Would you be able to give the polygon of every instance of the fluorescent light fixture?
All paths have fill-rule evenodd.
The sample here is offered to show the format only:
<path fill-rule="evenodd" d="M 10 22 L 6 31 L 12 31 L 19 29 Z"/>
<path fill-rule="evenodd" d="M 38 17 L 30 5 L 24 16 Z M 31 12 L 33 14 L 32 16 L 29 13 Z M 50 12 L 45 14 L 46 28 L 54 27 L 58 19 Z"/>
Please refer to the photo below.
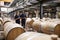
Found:
<path fill-rule="evenodd" d="M 29 1 L 32 3 L 37 3 L 39 1 L 33 0 Z"/>
<path fill-rule="evenodd" d="M 25 3 L 23 6 L 27 6 Z"/>
<path fill-rule="evenodd" d="M 60 2 L 60 0 L 55 0 L 52 2 Z"/>
<path fill-rule="evenodd" d="M 8 12 L 9 12 L 13 11 L 13 8 L 8 8 Z"/>
<path fill-rule="evenodd" d="M 33 5 L 29 2 L 27 2 L 26 5 Z"/>
<path fill-rule="evenodd" d="M 7 12 L 7 8 L 1 8 L 1 11 Z"/>
<path fill-rule="evenodd" d="M 41 6 L 48 6 L 50 4 L 44 4 Z"/>
<path fill-rule="evenodd" d="M 23 6 L 19 6 L 18 8 L 25 8 Z"/>

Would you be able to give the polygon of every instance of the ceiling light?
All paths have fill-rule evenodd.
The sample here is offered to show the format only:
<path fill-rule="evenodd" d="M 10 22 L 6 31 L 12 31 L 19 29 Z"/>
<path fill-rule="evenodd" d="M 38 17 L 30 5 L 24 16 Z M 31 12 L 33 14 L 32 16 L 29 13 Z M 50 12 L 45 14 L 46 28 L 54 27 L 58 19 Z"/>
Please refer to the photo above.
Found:
<path fill-rule="evenodd" d="M 26 5 L 33 5 L 29 2 L 27 2 Z"/>

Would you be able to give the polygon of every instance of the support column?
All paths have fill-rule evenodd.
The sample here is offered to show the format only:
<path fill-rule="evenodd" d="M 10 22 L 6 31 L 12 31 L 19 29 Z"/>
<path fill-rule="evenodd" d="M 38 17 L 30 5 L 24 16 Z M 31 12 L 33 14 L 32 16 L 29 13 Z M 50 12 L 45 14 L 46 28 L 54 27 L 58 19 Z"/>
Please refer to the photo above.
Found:
<path fill-rule="evenodd" d="M 44 18 L 43 17 L 43 10 L 42 1 L 40 1 L 40 19 Z"/>

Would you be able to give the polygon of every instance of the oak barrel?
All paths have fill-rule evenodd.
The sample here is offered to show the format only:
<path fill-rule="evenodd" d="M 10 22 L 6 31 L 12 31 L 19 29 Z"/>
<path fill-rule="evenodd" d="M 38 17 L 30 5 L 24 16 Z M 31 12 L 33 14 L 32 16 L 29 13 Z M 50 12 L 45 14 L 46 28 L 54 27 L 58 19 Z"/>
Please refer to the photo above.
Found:
<path fill-rule="evenodd" d="M 25 32 L 25 30 L 23 29 L 21 25 L 15 23 L 9 22 L 7 22 L 4 26 L 4 32 L 6 40 L 13 40 L 19 35 Z M 6 25 L 7 24 L 9 25 Z"/>
<path fill-rule="evenodd" d="M 41 22 L 41 31 L 48 34 L 56 34 L 60 36 L 60 24 L 52 22 L 46 22 L 48 21 L 44 22 Z"/>
<path fill-rule="evenodd" d="M 33 29 L 39 32 L 40 32 L 40 27 L 41 23 L 40 25 L 41 21 L 37 20 L 35 20 L 32 25 Z"/>
<path fill-rule="evenodd" d="M 46 34 L 39 33 L 35 32 L 26 32 L 18 36 L 15 40 L 51 40 L 51 36 Z"/>

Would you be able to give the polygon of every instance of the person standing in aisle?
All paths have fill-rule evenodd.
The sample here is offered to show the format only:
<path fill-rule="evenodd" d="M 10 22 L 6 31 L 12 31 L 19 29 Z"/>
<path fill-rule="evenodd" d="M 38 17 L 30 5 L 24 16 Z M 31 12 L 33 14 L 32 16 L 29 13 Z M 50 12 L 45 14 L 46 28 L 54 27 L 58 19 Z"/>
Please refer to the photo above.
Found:
<path fill-rule="evenodd" d="M 15 18 L 15 22 L 19 24 L 20 24 L 20 17 L 19 13 L 16 13 Z"/>
<path fill-rule="evenodd" d="M 26 15 L 24 11 L 23 11 L 21 15 L 20 13 L 21 23 L 22 27 L 23 26 L 24 29 L 25 27 L 26 19 Z"/>

